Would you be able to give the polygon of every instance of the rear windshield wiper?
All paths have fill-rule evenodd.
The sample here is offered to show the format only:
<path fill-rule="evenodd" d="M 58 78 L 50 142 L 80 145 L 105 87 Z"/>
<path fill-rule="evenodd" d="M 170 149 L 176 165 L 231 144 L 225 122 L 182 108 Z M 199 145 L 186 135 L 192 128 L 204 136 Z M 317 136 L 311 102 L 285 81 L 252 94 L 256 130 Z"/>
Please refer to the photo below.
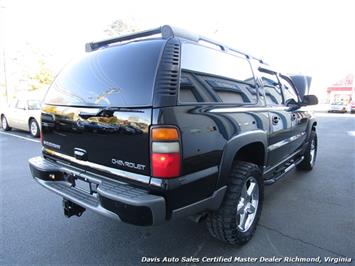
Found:
<path fill-rule="evenodd" d="M 86 119 L 93 117 L 112 117 L 113 115 L 116 111 L 125 112 L 137 112 L 141 113 L 145 111 L 140 110 L 136 110 L 127 108 L 119 107 L 105 107 L 101 109 L 96 113 L 90 113 L 80 112 L 79 115 L 81 118 Z"/>

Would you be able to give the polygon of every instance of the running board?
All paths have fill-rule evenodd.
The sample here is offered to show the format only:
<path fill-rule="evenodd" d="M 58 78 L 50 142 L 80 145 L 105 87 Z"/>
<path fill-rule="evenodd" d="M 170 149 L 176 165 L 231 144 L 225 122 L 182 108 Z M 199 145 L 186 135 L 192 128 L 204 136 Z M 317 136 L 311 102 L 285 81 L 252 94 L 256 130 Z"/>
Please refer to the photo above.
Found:
<path fill-rule="evenodd" d="M 275 177 L 265 180 L 264 181 L 264 185 L 269 185 L 273 184 L 279 180 L 283 177 L 289 172 L 293 169 L 300 163 L 301 163 L 304 158 L 304 155 L 297 160 L 285 168 L 282 172 L 282 173 Z"/>

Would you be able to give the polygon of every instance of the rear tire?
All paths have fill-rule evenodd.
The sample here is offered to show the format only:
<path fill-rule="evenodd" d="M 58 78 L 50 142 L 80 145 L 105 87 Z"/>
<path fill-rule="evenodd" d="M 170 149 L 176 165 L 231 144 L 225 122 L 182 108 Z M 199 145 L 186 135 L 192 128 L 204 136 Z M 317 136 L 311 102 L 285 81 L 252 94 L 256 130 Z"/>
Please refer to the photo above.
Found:
<path fill-rule="evenodd" d="M 40 129 L 38 124 L 36 120 L 34 119 L 30 119 L 29 124 L 29 128 L 31 136 L 35 138 L 38 138 L 40 134 Z"/>
<path fill-rule="evenodd" d="M 229 178 L 227 191 L 221 206 L 218 210 L 209 213 L 206 224 L 209 231 L 212 236 L 222 241 L 232 244 L 242 245 L 249 241 L 255 232 L 261 213 L 263 201 L 263 182 L 260 169 L 257 165 L 248 162 L 238 161 L 233 165 Z"/>
<path fill-rule="evenodd" d="M 2 114 L 1 119 L 1 124 L 2 128 L 4 131 L 8 131 L 11 130 L 11 127 L 9 127 L 7 120 L 4 114 L 3 116 Z"/>
<path fill-rule="evenodd" d="M 312 130 L 310 135 L 310 139 L 305 152 L 304 154 L 304 158 L 302 162 L 295 167 L 299 170 L 303 170 L 308 171 L 312 170 L 315 164 L 317 155 L 317 148 L 318 146 L 317 135 L 316 131 Z"/>

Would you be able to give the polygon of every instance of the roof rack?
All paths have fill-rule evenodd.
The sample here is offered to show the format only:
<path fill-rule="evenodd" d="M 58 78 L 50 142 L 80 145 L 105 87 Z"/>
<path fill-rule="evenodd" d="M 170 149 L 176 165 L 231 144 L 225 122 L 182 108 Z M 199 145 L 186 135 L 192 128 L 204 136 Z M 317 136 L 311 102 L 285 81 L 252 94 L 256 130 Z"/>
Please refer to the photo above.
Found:
<path fill-rule="evenodd" d="M 168 39 L 176 37 L 182 38 L 190 41 L 197 42 L 203 41 L 209 43 L 218 47 L 223 51 L 227 52 L 230 51 L 233 53 L 238 53 L 243 55 L 249 58 L 257 60 L 261 63 L 265 63 L 260 59 L 256 58 L 248 54 L 242 52 L 235 49 L 230 48 L 223 44 L 202 36 L 190 32 L 179 28 L 168 25 L 166 25 L 153 29 L 148 30 L 125 35 L 101 41 L 95 42 L 86 43 L 85 48 L 86 52 L 94 51 L 104 46 L 114 43 L 122 42 L 137 39 L 156 35 L 160 34 L 163 39 Z"/>

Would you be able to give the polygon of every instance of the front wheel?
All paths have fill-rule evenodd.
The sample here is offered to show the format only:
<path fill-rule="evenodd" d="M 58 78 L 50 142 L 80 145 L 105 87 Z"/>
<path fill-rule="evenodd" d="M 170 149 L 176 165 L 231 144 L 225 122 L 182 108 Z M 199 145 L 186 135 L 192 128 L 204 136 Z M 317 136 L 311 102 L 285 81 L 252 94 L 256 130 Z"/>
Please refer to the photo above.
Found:
<path fill-rule="evenodd" d="M 4 131 L 8 131 L 11 130 L 11 127 L 9 127 L 7 120 L 5 116 L 6 115 L 2 115 L 1 120 L 1 124 L 2 128 Z"/>
<path fill-rule="evenodd" d="M 317 155 L 317 148 L 318 146 L 317 135 L 316 131 L 311 130 L 310 139 L 308 145 L 304 154 L 304 158 L 302 162 L 301 163 L 297 165 L 297 169 L 300 170 L 304 170 L 308 171 L 312 170 L 315 164 Z"/>
<path fill-rule="evenodd" d="M 250 240 L 255 232 L 261 213 L 263 201 L 263 183 L 260 169 L 257 165 L 247 162 L 237 161 L 234 165 L 230 174 L 227 191 L 221 206 L 218 210 L 210 213 L 207 218 L 207 227 L 211 235 L 216 238 L 230 244 L 244 244 Z"/>
<path fill-rule="evenodd" d="M 38 138 L 40 134 L 40 129 L 38 124 L 36 120 L 35 119 L 31 119 L 29 122 L 29 127 L 31 136 L 35 138 Z"/>

